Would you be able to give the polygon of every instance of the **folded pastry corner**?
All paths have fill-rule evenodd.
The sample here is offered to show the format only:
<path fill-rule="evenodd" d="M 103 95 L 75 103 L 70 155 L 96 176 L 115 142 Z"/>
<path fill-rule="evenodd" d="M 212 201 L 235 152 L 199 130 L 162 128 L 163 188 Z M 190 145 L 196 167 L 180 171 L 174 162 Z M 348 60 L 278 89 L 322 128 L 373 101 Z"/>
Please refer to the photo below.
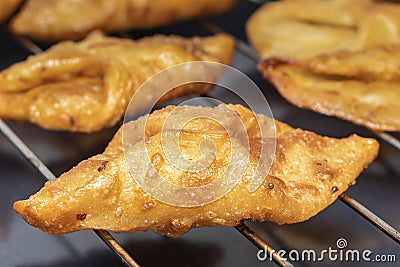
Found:
<path fill-rule="evenodd" d="M 158 35 L 141 39 L 135 41 L 127 39 L 107 37 L 98 32 L 94 32 L 82 41 L 78 42 L 65 41 L 55 45 L 41 54 L 32 56 L 25 61 L 14 65 L 0 72 L 0 118 L 31 122 L 47 129 L 86 132 L 91 132 L 115 125 L 122 117 L 130 100 L 141 84 L 153 75 L 162 70 L 177 64 L 195 61 L 209 61 L 230 64 L 234 49 L 234 41 L 232 37 L 223 34 L 207 37 L 182 38 L 184 37 Z M 201 84 L 189 86 L 182 86 L 167 93 L 162 99 L 163 101 L 179 96 L 191 94 L 202 94 L 211 89 L 211 85 Z M 203 75 L 213 75 L 211 72 Z M 158 92 L 148 92 L 154 95 Z"/>
<path fill-rule="evenodd" d="M 182 186 L 196 187 L 214 180 L 221 169 L 226 168 L 231 139 L 227 135 L 221 134 L 221 125 L 205 118 L 194 119 L 183 129 L 167 129 L 180 133 L 179 140 L 183 143 L 182 153 L 189 158 L 196 158 L 199 152 L 198 145 L 201 140 L 207 137 L 213 141 L 217 151 L 214 161 L 206 169 L 196 173 L 175 169 L 167 159 L 162 148 L 161 133 L 163 123 L 172 111 L 176 119 L 189 112 L 196 114 L 201 111 L 220 114 L 228 118 L 234 113 L 239 115 L 248 134 L 250 146 L 260 141 L 260 128 L 254 122 L 256 115 L 249 110 L 239 105 L 231 105 L 227 107 L 235 112 L 228 113 L 226 104 L 213 108 L 186 106 L 175 107 L 170 106 L 122 126 L 103 153 L 83 161 L 56 180 L 47 182 L 41 190 L 27 200 L 17 201 L 13 208 L 30 224 L 50 234 L 61 235 L 81 230 L 92 229 L 105 229 L 117 232 L 152 230 L 160 234 L 177 237 L 195 227 L 210 226 L 233 226 L 245 219 L 264 221 L 268 220 L 281 224 L 301 222 L 315 215 L 332 203 L 343 192 L 350 186 L 354 184 L 357 177 L 376 157 L 379 145 L 376 140 L 353 135 L 342 139 L 323 137 L 311 132 L 293 128 L 283 123 L 273 120 L 262 115 L 257 115 L 261 128 L 276 124 L 276 154 L 269 173 L 259 188 L 252 193 L 247 189 L 250 181 L 246 178 L 255 174 L 257 161 L 257 151 L 250 151 L 250 158 L 238 184 L 228 193 L 214 202 L 194 207 L 180 207 L 160 202 L 140 188 L 129 169 L 123 152 L 126 147 L 135 164 L 134 169 L 136 178 L 150 179 L 148 170 L 151 164 L 163 178 Z M 127 144 L 122 142 L 123 130 L 136 130 L 143 120 L 147 120 L 146 136 L 132 135 Z M 141 144 L 145 140 L 149 161 L 142 156 Z"/>

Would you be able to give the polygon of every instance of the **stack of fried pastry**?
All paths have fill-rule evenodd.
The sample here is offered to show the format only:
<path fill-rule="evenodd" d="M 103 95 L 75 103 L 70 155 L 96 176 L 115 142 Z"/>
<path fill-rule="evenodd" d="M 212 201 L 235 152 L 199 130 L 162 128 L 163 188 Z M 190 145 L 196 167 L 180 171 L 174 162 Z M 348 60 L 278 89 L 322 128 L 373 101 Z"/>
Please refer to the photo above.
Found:
<path fill-rule="evenodd" d="M 315 215 L 329 205 L 351 185 L 355 184 L 355 179 L 377 155 L 378 144 L 374 139 L 364 138 L 354 135 L 347 138 L 339 139 L 324 137 L 311 132 L 293 128 L 285 124 L 262 115 L 257 115 L 240 105 L 222 105 L 212 108 L 189 106 L 170 106 L 122 126 L 104 152 L 86 160 L 54 181 L 50 181 L 37 193 L 26 200 L 15 202 L 14 209 L 30 224 L 50 234 L 62 235 L 75 231 L 90 229 L 105 229 L 118 232 L 152 230 L 160 234 L 171 236 L 178 236 L 195 227 L 210 226 L 233 226 L 245 219 L 265 221 L 269 220 L 280 224 L 301 222 Z M 229 155 L 235 147 L 240 150 L 241 144 L 235 137 L 235 131 L 229 136 L 217 121 L 202 117 L 189 121 L 183 128 L 177 129 L 172 128 L 164 129 L 164 124 L 168 117 L 173 113 L 175 124 L 179 125 L 179 120 L 187 120 L 187 113 L 198 114 L 217 114 L 222 119 L 226 120 L 233 116 L 238 116 L 243 123 L 250 144 L 249 159 L 245 168 L 238 173 L 239 182 L 230 192 L 213 202 L 203 205 L 184 207 L 167 204 L 157 200 L 147 193 L 137 184 L 136 179 L 153 180 L 150 169 L 155 168 L 163 179 L 182 187 L 199 187 L 214 181 L 229 164 Z M 196 160 L 199 156 L 199 145 L 203 139 L 209 139 L 214 143 L 216 151 L 214 160 L 206 168 L 199 171 L 188 171 L 177 169 L 170 163 L 163 148 L 162 132 L 166 130 L 179 135 L 179 150 L 187 160 Z M 270 170 L 263 183 L 253 192 L 248 191 L 251 179 L 257 172 L 260 144 L 267 141 L 261 133 L 265 131 L 269 133 L 275 122 L 276 128 L 276 137 L 266 136 L 276 140 L 276 154 Z M 145 121 L 145 130 L 137 133 Z M 125 159 L 129 153 L 130 160 Z"/>
<path fill-rule="evenodd" d="M 55 41 L 69 39 L 78 39 L 82 38 L 92 31 L 98 29 L 108 32 L 125 31 L 131 29 L 138 29 L 151 28 L 183 20 L 210 15 L 220 14 L 227 11 L 235 4 L 236 0 L 170 0 L 168 1 L 162 0 L 54 0 L 50 1 L 46 0 L 28 0 L 14 18 L 12 18 L 10 27 L 12 32 L 22 35 L 27 35 L 33 38 L 48 41 Z M 0 4 L 0 21 L 10 15 L 22 1 L 20 0 L 2 0 Z"/>
<path fill-rule="evenodd" d="M 127 39 L 107 37 L 96 31 L 82 41 L 78 42 L 64 41 L 52 47 L 47 51 L 41 54 L 29 57 L 25 62 L 18 63 L 0 73 L 0 118 L 28 121 L 47 129 L 86 132 L 91 132 L 115 125 L 122 117 L 131 98 L 142 83 L 154 74 L 168 67 L 176 64 L 202 60 L 229 64 L 233 54 L 234 42 L 232 38 L 226 35 L 219 35 L 202 38 L 186 38 L 175 36 L 158 36 L 148 37 L 135 41 Z M 161 100 L 166 100 L 186 94 L 202 94 L 208 91 L 212 86 L 203 84 L 196 84 L 177 88 L 167 93 Z"/>
<path fill-rule="evenodd" d="M 264 5 L 247 22 L 247 32 L 250 41 L 259 52 L 262 58 L 259 68 L 267 79 L 271 81 L 282 95 L 297 106 L 310 109 L 328 115 L 332 115 L 375 130 L 388 131 L 400 131 L 400 90 L 400 85 L 398 77 L 400 63 L 397 56 L 400 52 L 400 5 L 391 2 L 366 0 L 353 1 L 333 0 L 329 1 L 315 0 L 285 0 Z"/>

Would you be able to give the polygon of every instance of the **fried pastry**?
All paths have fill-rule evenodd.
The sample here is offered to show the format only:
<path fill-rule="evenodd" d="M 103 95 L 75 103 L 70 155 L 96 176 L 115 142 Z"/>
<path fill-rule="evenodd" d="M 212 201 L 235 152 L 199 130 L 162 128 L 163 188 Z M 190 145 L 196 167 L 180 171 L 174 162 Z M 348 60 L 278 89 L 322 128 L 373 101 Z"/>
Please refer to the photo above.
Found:
<path fill-rule="evenodd" d="M 265 77 L 274 84 L 282 96 L 295 105 L 303 108 L 310 109 L 323 114 L 335 116 L 378 131 L 400 131 L 400 45 L 387 45 L 356 52 L 343 51 L 321 56 L 306 60 L 288 61 L 277 58 L 270 58 L 262 61 L 259 66 Z"/>
<path fill-rule="evenodd" d="M 301 222 L 310 218 L 328 206 L 344 191 L 355 182 L 356 178 L 377 155 L 379 145 L 374 139 L 364 138 L 355 135 L 341 139 L 325 137 L 299 129 L 294 129 L 287 125 L 261 115 L 257 115 L 240 105 L 221 105 L 214 108 L 187 106 L 174 107 L 170 106 L 122 126 L 103 153 L 86 160 L 54 181 L 50 181 L 37 193 L 26 200 L 16 202 L 13 207 L 28 223 L 50 234 L 61 235 L 81 230 L 92 229 L 105 229 L 118 232 L 152 230 L 160 234 L 176 237 L 196 227 L 209 226 L 233 226 L 245 219 L 264 221 L 268 220 L 281 224 Z M 151 165 L 168 181 L 184 187 L 197 187 L 215 180 L 219 172 L 226 167 L 229 154 L 235 145 L 240 149 L 241 145 L 235 138 L 230 138 L 219 123 L 205 118 L 193 119 L 180 129 L 173 128 L 163 129 L 163 124 L 172 113 L 178 126 L 181 119 L 187 112 L 197 114 L 204 112 L 228 119 L 233 116 L 239 116 L 247 132 L 250 146 L 250 158 L 240 174 L 239 183 L 228 193 L 216 201 L 203 205 L 191 207 L 181 207 L 160 202 L 142 190 L 136 182 L 135 178 L 152 179 L 150 174 Z M 179 135 L 179 147 L 185 157 L 195 159 L 199 156 L 198 146 L 201 140 L 208 139 L 212 140 L 216 148 L 215 158 L 207 168 L 198 172 L 191 172 L 177 169 L 171 165 L 164 154 L 161 133 L 165 130 Z M 269 173 L 259 188 L 253 192 L 248 191 L 249 177 L 255 174 L 260 142 L 264 142 L 273 137 L 267 135 L 265 141 L 260 133 L 276 128 L 276 154 Z M 126 159 L 128 154 L 131 158 L 133 163 L 133 174 L 128 167 Z M 145 134 L 136 132 L 146 120 Z M 145 144 L 147 155 L 143 157 L 143 148 Z M 129 136 L 123 141 L 123 132 Z"/>
<path fill-rule="evenodd" d="M 151 28 L 183 20 L 210 15 L 214 15 L 222 13 L 229 9 L 235 4 L 236 0 L 171 0 L 167 1 L 161 0 L 116 0 L 112 1 L 106 0 L 29 0 L 11 22 L 11 29 L 14 33 L 22 35 L 27 35 L 35 39 L 51 41 L 70 39 L 79 39 L 83 37 L 91 31 L 98 29 L 108 32 L 116 32 L 125 31 L 131 29 L 140 29 Z"/>
<path fill-rule="evenodd" d="M 84 40 L 76 43 L 68 41 L 57 44 L 42 54 L 29 57 L 25 62 L 16 64 L 0 73 L 0 118 L 31 122 L 47 129 L 86 132 L 91 132 L 115 125 L 122 117 L 131 98 L 142 83 L 154 74 L 168 67 L 176 64 L 200 60 L 217 62 L 229 64 L 234 50 L 234 42 L 232 38 L 226 35 L 219 35 L 203 38 L 196 37 L 189 39 L 176 36 L 153 36 L 134 41 L 127 39 L 107 37 L 97 32 L 92 34 Z M 201 94 L 207 92 L 212 86 L 203 84 L 191 85 L 180 87 L 167 93 L 162 100 L 166 100 L 179 96 L 196 93 Z"/>
<path fill-rule="evenodd" d="M 0 1 L 0 23 L 2 23 L 10 16 L 11 16 L 14 11 L 18 8 L 22 1 L 23 0 L 4 0 Z"/>
<path fill-rule="evenodd" d="M 276 57 L 299 60 L 308 58 L 341 50 L 357 51 L 370 48 L 384 44 L 400 43 L 400 5 L 386 1 L 360 0 L 355 1 L 341 0 L 284 0 L 265 4 L 254 13 L 247 22 L 246 27 L 249 41 L 258 51 L 263 58 Z"/>

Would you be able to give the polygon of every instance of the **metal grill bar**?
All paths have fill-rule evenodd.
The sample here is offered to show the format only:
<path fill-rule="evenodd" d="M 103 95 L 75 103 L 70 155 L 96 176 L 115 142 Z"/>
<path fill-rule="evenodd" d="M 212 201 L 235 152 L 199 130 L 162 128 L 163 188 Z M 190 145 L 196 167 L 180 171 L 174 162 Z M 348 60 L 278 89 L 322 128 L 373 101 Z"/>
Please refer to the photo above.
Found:
<path fill-rule="evenodd" d="M 293 265 L 287 261 L 283 260 L 279 255 L 276 250 L 275 250 L 260 237 L 259 235 L 243 222 L 242 223 L 234 227 L 243 235 L 256 246 L 261 249 L 266 253 L 271 256 L 275 263 L 276 263 L 280 266 L 285 267 L 293 267 Z"/>
<path fill-rule="evenodd" d="M 353 198 L 348 195 L 344 193 L 343 192 L 340 196 L 340 197 L 343 202 L 350 207 L 355 210 L 363 217 L 379 228 L 384 233 L 395 241 L 400 244 L 400 234 L 399 232 L 368 209 Z"/>
<path fill-rule="evenodd" d="M 43 50 L 29 39 L 25 38 L 26 37 L 15 36 L 16 40 L 24 47 L 30 51 L 31 53 L 35 54 L 39 54 L 44 51 Z"/>
<path fill-rule="evenodd" d="M 0 120 L 0 130 L 4 135 L 21 153 L 47 180 L 54 180 L 57 178 L 55 176 L 47 167 L 28 147 L 8 126 L 3 120 Z M 112 250 L 116 256 L 120 259 L 125 266 L 132 267 L 138 267 L 140 266 L 124 249 L 112 236 L 111 234 L 106 231 L 100 230 L 93 230 Z"/>
<path fill-rule="evenodd" d="M 400 140 L 397 139 L 397 138 L 390 134 L 385 132 L 379 132 L 375 131 L 373 132 L 383 140 L 390 144 L 398 150 L 400 151 Z"/>
<path fill-rule="evenodd" d="M 132 267 L 140 267 L 140 266 L 132 257 L 118 242 L 108 231 L 102 230 L 94 230 L 94 231 L 99 238 L 107 244 L 107 245 L 121 261 L 125 266 Z"/>
<path fill-rule="evenodd" d="M 0 130 L 5 136 L 24 156 L 47 180 L 54 180 L 57 178 L 55 176 L 47 167 L 29 148 L 4 122 L 3 120 L 0 120 Z M 93 230 L 98 237 L 105 242 L 105 243 L 121 261 L 125 266 L 132 267 L 141 267 L 133 258 L 118 242 L 109 232 L 102 230 Z M 41 53 L 43 51 L 38 46 L 29 39 L 22 37 L 15 37 L 24 47 L 30 51 L 35 54 Z"/>
<path fill-rule="evenodd" d="M 360 203 L 355 200 L 346 194 L 344 192 L 340 197 L 341 200 L 359 214 L 370 222 L 387 235 L 394 240 L 399 243 L 399 232 L 383 220 Z M 239 39 L 235 38 L 237 43 L 236 48 L 244 54 L 253 60 L 258 62 L 260 58 L 257 52 L 247 44 Z M 383 132 L 375 132 L 378 136 L 392 145 L 400 151 L 400 141 L 393 136 L 387 133 Z M 213 24 L 204 20 L 199 20 L 198 23 L 202 26 L 208 30 L 213 33 L 228 33 L 224 31 L 224 30 Z"/>
<path fill-rule="evenodd" d="M 56 178 L 55 176 L 40 160 L 26 145 L 6 124 L 3 120 L 0 119 L 0 130 L 9 141 L 22 153 L 25 157 L 43 176 L 47 178 L 47 180 L 55 180 Z"/>

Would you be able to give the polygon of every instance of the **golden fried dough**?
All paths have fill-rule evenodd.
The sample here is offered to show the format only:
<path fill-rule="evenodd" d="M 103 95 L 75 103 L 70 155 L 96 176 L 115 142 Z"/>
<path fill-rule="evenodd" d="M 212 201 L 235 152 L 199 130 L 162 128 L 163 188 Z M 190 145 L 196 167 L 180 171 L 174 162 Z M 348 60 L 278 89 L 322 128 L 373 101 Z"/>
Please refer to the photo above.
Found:
<path fill-rule="evenodd" d="M 229 64 L 234 50 L 234 42 L 232 38 L 226 35 L 219 35 L 203 38 L 196 37 L 189 39 L 176 36 L 157 36 L 144 38 L 137 41 L 125 39 L 106 37 L 97 32 L 92 34 L 81 42 L 61 42 L 42 54 L 29 57 L 25 62 L 16 64 L 0 73 L 0 118 L 27 121 L 47 129 L 86 132 L 91 132 L 114 125 L 121 119 L 132 96 L 143 82 L 157 72 L 175 64 L 201 60 L 217 62 Z M 181 95 L 207 92 L 212 86 L 203 84 L 198 84 L 193 86 L 183 86 L 167 93 L 162 100 L 167 100 Z"/>
<path fill-rule="evenodd" d="M 22 1 L 23 0 L 1 0 L 0 3 L 0 23 L 2 23 L 18 8 Z"/>
<path fill-rule="evenodd" d="M 313 110 L 326 115 L 332 115 L 375 130 L 384 131 L 400 131 L 400 45 L 388 45 L 357 52 L 347 52 L 343 51 L 306 60 L 296 61 L 288 61 L 272 58 L 262 61 L 259 66 L 265 77 L 273 83 L 281 94 L 289 101 L 299 107 Z"/>
<path fill-rule="evenodd" d="M 255 12 L 246 23 L 247 34 L 250 42 L 258 51 L 263 58 L 276 57 L 291 59 L 304 59 L 341 50 L 349 50 L 354 51 L 369 48 L 383 44 L 400 43 L 400 4 L 381 1 L 363 0 L 352 1 L 344 0 L 283 0 L 266 4 Z"/>
<path fill-rule="evenodd" d="M 20 12 L 11 22 L 11 29 L 14 33 L 22 35 L 27 35 L 35 39 L 55 41 L 69 39 L 78 39 L 83 37 L 91 31 L 98 29 L 108 32 L 123 31 L 131 29 L 140 29 L 156 27 L 174 22 L 203 16 L 219 14 L 225 12 L 235 4 L 236 0 L 171 0 L 167 1 L 163 0 L 115 0 L 111 1 L 107 0 L 28 0 Z"/>
<path fill-rule="evenodd" d="M 399 86 L 400 20 L 400 5 L 391 2 L 366 0 L 354 1 L 334 0 L 330 1 L 314 0 L 303 0 L 297 1 L 285 0 L 265 5 L 250 18 L 247 24 L 248 38 L 260 53 L 263 59 L 259 66 L 265 77 L 273 83 L 284 97 L 297 106 L 310 109 L 328 115 L 333 115 L 376 130 L 389 131 L 400 131 L 400 106 L 396 101 L 400 96 Z"/>
<path fill-rule="evenodd" d="M 30 224 L 50 234 L 61 235 L 76 231 L 88 229 L 105 229 L 118 232 L 152 230 L 160 234 L 171 236 L 178 236 L 196 227 L 209 226 L 236 226 L 242 219 L 261 220 L 269 220 L 280 224 L 301 222 L 310 218 L 328 206 L 344 191 L 355 182 L 356 178 L 377 155 L 379 144 L 373 139 L 363 138 L 355 135 L 341 139 L 328 138 L 300 129 L 294 129 L 283 123 L 276 121 L 276 153 L 270 172 L 259 188 L 250 194 L 248 187 L 250 178 L 255 172 L 258 154 L 258 144 L 267 140 L 260 140 L 260 132 L 271 130 L 274 121 L 262 115 L 256 115 L 261 128 L 257 126 L 255 114 L 240 105 L 222 105 L 212 108 L 187 106 L 175 107 L 171 106 L 124 125 L 119 131 L 104 152 L 80 163 L 80 164 L 54 181 L 47 182 L 40 191 L 26 200 L 15 202 L 14 209 Z M 179 133 L 179 146 L 187 158 L 197 158 L 199 153 L 198 145 L 201 140 L 207 138 L 212 140 L 216 147 L 215 161 L 199 173 L 177 170 L 166 160 L 161 141 L 161 131 L 168 115 L 173 114 L 178 121 L 185 112 L 197 114 L 204 110 L 209 114 L 217 114 L 229 118 L 235 114 L 240 117 L 246 129 L 250 145 L 250 157 L 237 185 L 231 191 L 221 198 L 208 204 L 194 207 L 180 207 L 163 203 L 154 199 L 140 188 L 133 177 L 149 179 L 150 164 L 167 180 L 178 185 L 189 187 L 196 187 L 215 180 L 220 170 L 226 167 L 227 158 L 232 151 L 231 143 L 240 146 L 234 137 L 230 139 L 217 122 L 202 118 L 190 121 L 183 129 L 169 128 L 165 130 Z M 128 154 L 135 163 L 133 166 L 134 174 L 130 172 L 125 158 Z M 147 120 L 146 135 L 134 133 Z M 146 145 L 148 156 L 151 162 L 143 157 L 143 144 Z M 123 131 L 130 136 L 122 142 Z"/>

